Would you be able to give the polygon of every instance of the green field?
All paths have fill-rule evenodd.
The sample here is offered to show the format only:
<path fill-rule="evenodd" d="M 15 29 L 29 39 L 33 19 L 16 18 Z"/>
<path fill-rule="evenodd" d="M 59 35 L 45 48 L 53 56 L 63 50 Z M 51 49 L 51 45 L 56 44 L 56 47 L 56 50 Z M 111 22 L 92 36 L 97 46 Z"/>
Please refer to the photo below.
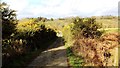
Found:
<path fill-rule="evenodd" d="M 115 32 L 120 33 L 120 28 L 102 28 L 97 30 L 104 31 L 106 33 L 117 33 Z"/>

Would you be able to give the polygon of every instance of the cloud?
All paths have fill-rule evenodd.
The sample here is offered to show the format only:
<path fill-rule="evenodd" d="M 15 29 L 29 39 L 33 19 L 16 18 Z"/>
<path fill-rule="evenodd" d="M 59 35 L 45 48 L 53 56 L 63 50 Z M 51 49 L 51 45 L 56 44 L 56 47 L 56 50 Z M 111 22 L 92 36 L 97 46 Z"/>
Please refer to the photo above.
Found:
<path fill-rule="evenodd" d="M 4 1 L 10 5 L 10 8 L 14 9 L 18 11 L 22 11 L 22 9 L 24 9 L 28 4 L 27 0 L 2 0 Z"/>
<path fill-rule="evenodd" d="M 117 15 L 118 11 L 117 13 L 118 9 L 117 11 L 118 5 L 118 0 L 2 0 L 8 3 L 8 5 L 9 3 L 11 7 L 9 7 L 18 11 L 17 15 L 18 13 L 18 18 L 26 17 L 31 16 L 29 17 L 34 17 L 43 16 L 49 18 L 53 17 L 54 18 L 64 17 L 71 16 L 86 16 L 101 15 L 106 15 L 108 14 L 113 15 Z"/>
<path fill-rule="evenodd" d="M 22 10 L 28 6 L 28 1 L 26 0 L 3 0 L 3 2 L 6 2 L 8 4 L 11 9 L 13 9 L 17 11 L 17 15 L 18 15 L 25 10 Z"/>

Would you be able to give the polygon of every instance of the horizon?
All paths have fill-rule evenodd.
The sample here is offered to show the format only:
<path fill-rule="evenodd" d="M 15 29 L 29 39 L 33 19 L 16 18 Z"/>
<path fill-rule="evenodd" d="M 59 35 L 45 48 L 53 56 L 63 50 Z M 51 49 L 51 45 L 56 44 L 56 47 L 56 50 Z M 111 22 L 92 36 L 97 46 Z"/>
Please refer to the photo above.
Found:
<path fill-rule="evenodd" d="M 108 16 L 113 17 L 119 17 L 116 15 L 101 15 L 97 16 L 83 16 L 85 17 L 79 16 L 71 16 L 63 17 L 53 18 L 53 17 L 49 18 L 41 16 L 38 16 L 41 17 L 49 19 L 54 18 L 52 19 L 60 19 L 61 18 L 61 19 L 74 18 L 78 17 L 81 18 L 92 18 L 93 17 L 97 18 L 106 17 L 110 17 Z M 38 18 L 37 16 L 35 17 L 24 17 L 17 20 L 20 20 L 28 18 Z"/>
<path fill-rule="evenodd" d="M 30 17 L 30 18 L 33 17 L 33 18 L 40 17 L 51 18 L 57 19 L 58 18 L 73 17 L 79 16 L 82 17 L 100 16 L 112 15 L 113 16 L 118 16 L 118 4 L 119 0 L 105 0 L 107 1 L 102 0 L 96 1 L 98 0 L 93 0 L 89 1 L 85 0 L 34 0 L 36 1 L 32 0 L 4 0 L 1 2 L 5 2 L 11 7 L 9 8 L 18 11 L 16 12 L 17 16 L 17 19 L 20 19 Z"/>

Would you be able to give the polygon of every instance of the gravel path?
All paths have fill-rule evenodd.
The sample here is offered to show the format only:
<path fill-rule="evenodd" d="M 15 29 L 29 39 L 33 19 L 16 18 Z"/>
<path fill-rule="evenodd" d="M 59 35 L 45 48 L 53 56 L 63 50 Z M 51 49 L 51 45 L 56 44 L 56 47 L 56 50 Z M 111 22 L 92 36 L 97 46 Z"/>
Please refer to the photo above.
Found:
<path fill-rule="evenodd" d="M 48 68 L 46 67 L 53 68 L 53 67 L 56 68 L 67 67 L 68 65 L 67 60 L 66 49 L 63 43 L 63 42 L 62 38 L 58 38 L 49 48 L 41 53 L 34 61 L 29 64 L 27 68 Z"/>

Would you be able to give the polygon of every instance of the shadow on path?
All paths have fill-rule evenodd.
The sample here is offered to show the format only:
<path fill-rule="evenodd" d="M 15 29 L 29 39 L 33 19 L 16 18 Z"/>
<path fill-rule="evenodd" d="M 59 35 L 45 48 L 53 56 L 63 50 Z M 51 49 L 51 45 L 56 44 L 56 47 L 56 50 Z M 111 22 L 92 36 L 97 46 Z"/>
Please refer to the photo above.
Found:
<path fill-rule="evenodd" d="M 42 52 L 33 62 L 28 65 L 28 68 L 42 68 L 40 67 L 44 68 L 49 67 L 54 68 L 52 67 L 57 68 L 63 66 L 63 67 L 67 67 L 68 66 L 67 61 L 66 49 L 64 45 L 64 40 L 62 38 L 58 38 L 49 48 L 48 46 L 48 49 Z"/>

